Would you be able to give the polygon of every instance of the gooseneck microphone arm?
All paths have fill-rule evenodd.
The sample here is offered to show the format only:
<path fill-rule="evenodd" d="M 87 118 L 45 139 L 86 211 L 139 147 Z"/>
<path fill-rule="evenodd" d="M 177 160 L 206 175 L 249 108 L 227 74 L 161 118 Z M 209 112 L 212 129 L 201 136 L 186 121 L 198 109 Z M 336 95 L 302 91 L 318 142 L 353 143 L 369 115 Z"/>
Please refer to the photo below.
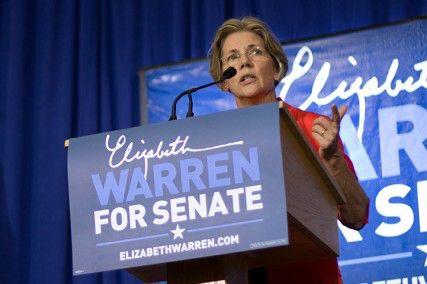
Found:
<path fill-rule="evenodd" d="M 188 95 L 189 102 L 188 105 L 187 115 L 186 113 L 186 118 L 190 117 L 194 117 L 193 106 L 192 94 L 190 92 Z"/>
<path fill-rule="evenodd" d="M 190 99 L 192 93 L 204 88 L 220 83 L 222 80 L 219 81 L 213 82 L 197 87 L 189 89 L 181 93 L 175 98 L 173 103 L 172 106 L 171 114 L 169 120 L 175 120 L 177 119 L 176 112 L 176 107 L 177 103 L 183 96 L 188 95 Z M 190 100 L 190 104 L 192 105 L 192 97 Z"/>
<path fill-rule="evenodd" d="M 192 110 L 193 108 L 192 96 L 191 95 L 192 93 L 204 88 L 210 87 L 210 86 L 224 82 L 227 79 L 229 79 L 236 75 L 237 71 L 234 67 L 228 67 L 223 73 L 222 79 L 217 81 L 206 84 L 198 87 L 192 88 L 181 93 L 175 98 L 172 105 L 171 114 L 169 120 L 169 121 L 178 119 L 177 118 L 176 111 L 176 107 L 178 102 L 183 96 L 188 95 L 189 97 L 189 106 L 188 108 L 187 117 L 190 117 L 194 115 Z"/>

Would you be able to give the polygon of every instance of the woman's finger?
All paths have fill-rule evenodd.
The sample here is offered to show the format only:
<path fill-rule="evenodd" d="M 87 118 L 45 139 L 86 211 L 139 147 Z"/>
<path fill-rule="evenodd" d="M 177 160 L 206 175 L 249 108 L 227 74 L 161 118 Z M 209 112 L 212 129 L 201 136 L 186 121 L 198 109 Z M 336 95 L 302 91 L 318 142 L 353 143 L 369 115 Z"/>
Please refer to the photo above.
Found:
<path fill-rule="evenodd" d="M 345 105 L 341 105 L 343 106 L 340 106 L 338 110 L 339 116 L 339 121 L 341 121 L 348 109 L 349 108 Z"/>
<path fill-rule="evenodd" d="M 318 122 L 313 123 L 312 130 L 316 130 L 315 131 L 323 136 L 325 136 L 326 132 L 328 134 L 327 136 L 335 137 L 338 133 L 338 129 L 335 124 L 327 119 L 323 119 L 321 120 L 316 121 Z"/>
<path fill-rule="evenodd" d="M 318 134 L 323 135 L 327 130 L 326 128 L 319 124 L 313 124 L 312 128 L 312 132 L 314 132 Z"/>
<path fill-rule="evenodd" d="M 314 132 L 312 132 L 312 135 L 314 139 L 318 142 L 320 148 L 327 148 L 329 144 L 328 140 L 324 137 L 318 133 Z"/>
<path fill-rule="evenodd" d="M 337 106 L 334 104 L 331 108 L 332 115 L 331 116 L 331 121 L 334 123 L 338 124 L 340 119 L 340 118 Z"/>
<path fill-rule="evenodd" d="M 332 129 L 330 128 L 334 126 L 333 125 L 332 121 L 329 118 L 323 117 L 319 117 L 313 121 L 313 126 L 315 125 L 319 125 L 326 129 Z"/>

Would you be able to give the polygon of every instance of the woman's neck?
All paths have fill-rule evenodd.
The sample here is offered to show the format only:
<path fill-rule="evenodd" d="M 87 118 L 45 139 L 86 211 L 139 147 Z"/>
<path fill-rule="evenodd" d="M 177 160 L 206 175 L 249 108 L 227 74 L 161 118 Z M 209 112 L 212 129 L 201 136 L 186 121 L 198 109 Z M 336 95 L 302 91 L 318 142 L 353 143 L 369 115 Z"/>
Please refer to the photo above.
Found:
<path fill-rule="evenodd" d="M 249 98 L 243 97 L 236 97 L 236 102 L 237 108 L 243 108 L 252 106 L 257 105 L 268 103 L 276 102 L 276 95 L 274 90 L 273 92 L 271 92 L 266 95 L 262 96 L 248 97 Z"/>

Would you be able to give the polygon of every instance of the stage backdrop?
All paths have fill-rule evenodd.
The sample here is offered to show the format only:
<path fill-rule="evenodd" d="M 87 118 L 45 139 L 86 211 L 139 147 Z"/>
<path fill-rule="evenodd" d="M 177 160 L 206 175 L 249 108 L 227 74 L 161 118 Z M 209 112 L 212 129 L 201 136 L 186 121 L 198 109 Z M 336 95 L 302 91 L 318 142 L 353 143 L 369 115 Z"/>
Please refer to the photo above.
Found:
<path fill-rule="evenodd" d="M 350 106 L 342 122 L 341 136 L 347 151 L 355 166 L 359 181 L 371 200 L 369 223 L 359 232 L 340 226 L 341 255 L 339 262 L 346 283 L 425 283 L 427 259 L 427 66 L 427 20 L 419 20 L 399 24 L 283 45 L 289 58 L 290 70 L 288 74 L 277 87 L 277 94 L 287 102 L 302 109 L 330 115 L 332 104 Z M 204 60 L 149 70 L 141 73 L 143 107 L 147 108 L 148 117 L 142 119 L 152 123 L 167 120 L 174 97 L 183 90 L 212 81 L 208 71 L 208 62 Z M 195 116 L 235 108 L 234 101 L 230 94 L 221 92 L 218 88 L 213 87 L 194 94 Z M 183 99 L 178 107 L 181 117 L 185 116 L 187 100 Z"/>

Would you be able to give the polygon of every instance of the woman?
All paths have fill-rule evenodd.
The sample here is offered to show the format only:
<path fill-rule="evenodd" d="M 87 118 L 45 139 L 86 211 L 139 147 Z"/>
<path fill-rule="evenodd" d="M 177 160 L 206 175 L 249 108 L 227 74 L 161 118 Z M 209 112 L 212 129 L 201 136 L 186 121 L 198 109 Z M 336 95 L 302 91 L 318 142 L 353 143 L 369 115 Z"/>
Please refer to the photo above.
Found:
<path fill-rule="evenodd" d="M 209 53 L 210 63 L 210 71 L 215 81 L 219 80 L 223 71 L 231 66 L 237 68 L 237 75 L 220 85 L 222 90 L 230 92 L 234 96 L 238 109 L 259 104 L 277 101 L 275 87 L 282 78 L 286 75 L 288 64 L 286 57 L 278 41 L 268 28 L 266 24 L 258 19 L 250 17 L 239 19 L 230 19 L 223 23 L 217 31 Z M 344 154 L 342 144 L 339 137 L 340 122 L 346 111 L 346 106 L 338 108 L 333 105 L 331 118 L 303 111 L 286 104 L 287 108 L 318 153 L 325 166 L 336 179 L 342 189 L 346 199 L 346 204 L 338 207 L 338 217 L 341 222 L 348 227 L 358 230 L 362 228 L 367 220 L 369 200 L 357 182 L 352 164 L 348 157 Z M 269 268 L 267 272 L 269 282 L 292 283 L 342 283 L 336 260 L 334 261 L 324 261 L 308 262 L 285 267 Z"/>

